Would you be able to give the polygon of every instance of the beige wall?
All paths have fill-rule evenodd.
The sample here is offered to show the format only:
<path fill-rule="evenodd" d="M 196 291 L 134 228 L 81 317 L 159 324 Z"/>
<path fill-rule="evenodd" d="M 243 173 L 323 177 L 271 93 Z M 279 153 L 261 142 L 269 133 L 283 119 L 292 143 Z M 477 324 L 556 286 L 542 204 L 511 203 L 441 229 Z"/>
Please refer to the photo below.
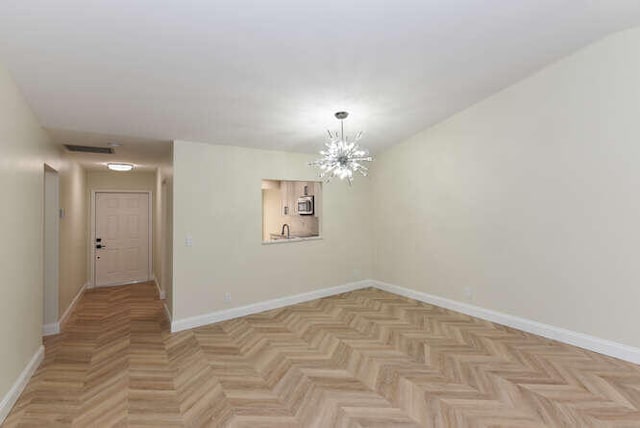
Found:
<path fill-rule="evenodd" d="M 0 224 L 0 320 L 0 400 L 4 397 L 41 344 L 43 301 L 43 191 L 45 162 L 55 169 L 60 169 L 60 157 L 41 128 L 6 70 L 0 65 L 0 195 L 3 201 L 2 220 Z"/>
<path fill-rule="evenodd" d="M 86 261 L 88 250 L 89 232 L 88 225 L 88 209 L 87 178 L 85 170 L 78 164 L 67 160 L 59 171 L 60 183 L 60 208 L 64 209 L 65 215 L 60 221 L 60 244 L 59 259 L 60 263 L 59 276 L 59 297 L 58 301 L 59 307 L 58 316 L 62 316 L 80 289 L 88 281 L 88 271 Z"/>
<path fill-rule="evenodd" d="M 378 157 L 374 172 L 375 278 L 381 280 L 465 302 L 464 287 L 472 287 L 477 305 L 639 347 L 640 301 L 638 250 L 640 246 L 640 166 L 640 30 L 632 30 L 609 37 L 421 133 Z"/>
<path fill-rule="evenodd" d="M 130 172 L 98 171 L 87 171 L 87 186 L 89 191 L 96 190 L 135 190 L 152 191 L 155 195 L 156 185 L 156 172 L 140 172 L 135 170 Z"/>
<path fill-rule="evenodd" d="M 316 172 L 306 164 L 313 156 L 301 154 L 184 142 L 177 141 L 174 147 L 174 319 L 181 319 L 214 311 L 360 280 L 371 276 L 371 232 L 369 223 L 361 221 L 369 206 L 370 190 L 368 179 L 357 180 L 352 188 L 342 182 L 335 182 L 324 186 L 322 212 L 323 240 L 265 245 L 261 244 L 262 212 L 261 179 L 315 180 Z M 224 292 L 232 292 L 232 303 L 224 304 Z M 193 236 L 193 247 L 185 247 L 186 235 Z"/>

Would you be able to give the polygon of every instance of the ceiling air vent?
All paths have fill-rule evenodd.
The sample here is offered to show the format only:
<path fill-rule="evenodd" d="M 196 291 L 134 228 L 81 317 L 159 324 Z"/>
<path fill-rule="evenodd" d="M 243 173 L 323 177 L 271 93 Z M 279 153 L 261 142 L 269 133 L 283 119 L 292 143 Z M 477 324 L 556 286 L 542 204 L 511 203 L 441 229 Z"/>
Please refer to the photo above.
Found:
<path fill-rule="evenodd" d="M 71 152 L 84 153 L 109 154 L 113 154 L 114 152 L 113 148 L 109 147 L 100 147 L 88 146 L 74 145 L 64 144 L 64 146 L 67 150 Z"/>

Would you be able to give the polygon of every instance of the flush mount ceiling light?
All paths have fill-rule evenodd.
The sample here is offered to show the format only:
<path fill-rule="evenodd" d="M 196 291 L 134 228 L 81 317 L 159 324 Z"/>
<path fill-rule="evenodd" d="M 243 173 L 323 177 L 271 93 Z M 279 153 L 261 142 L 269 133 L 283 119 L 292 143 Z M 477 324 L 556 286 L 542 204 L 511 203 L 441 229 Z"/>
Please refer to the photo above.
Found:
<path fill-rule="evenodd" d="M 115 171 L 131 171 L 134 167 L 134 165 L 125 163 L 108 163 L 107 165 L 108 169 Z"/>
<path fill-rule="evenodd" d="M 353 177 L 356 172 L 366 177 L 368 169 L 362 162 L 371 162 L 373 158 L 368 151 L 360 147 L 358 143 L 364 133 L 361 131 L 357 133 L 353 141 L 349 141 L 348 137 L 344 137 L 344 125 L 343 121 L 348 117 L 348 112 L 336 112 L 335 117 L 342 122 L 340 135 L 336 132 L 327 131 L 329 135 L 329 141 L 325 144 L 326 150 L 320 150 L 321 158 L 309 163 L 310 166 L 314 166 L 320 169 L 319 177 L 328 182 L 333 178 L 337 177 L 343 180 L 347 180 L 351 186 Z"/>

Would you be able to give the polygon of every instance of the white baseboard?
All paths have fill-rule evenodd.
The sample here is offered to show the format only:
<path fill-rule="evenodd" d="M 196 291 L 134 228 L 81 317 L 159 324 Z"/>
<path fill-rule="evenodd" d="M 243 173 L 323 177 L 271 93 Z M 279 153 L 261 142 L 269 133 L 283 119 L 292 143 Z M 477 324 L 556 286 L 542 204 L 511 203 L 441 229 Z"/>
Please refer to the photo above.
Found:
<path fill-rule="evenodd" d="M 94 285 L 89 286 L 89 288 L 101 288 L 118 287 L 126 285 L 130 285 L 146 283 L 154 280 L 152 279 L 148 279 L 136 281 L 123 281 L 115 283 L 101 285 L 97 285 L 93 284 Z"/>
<path fill-rule="evenodd" d="M 170 311 L 166 303 L 166 301 L 163 305 L 166 316 L 170 323 L 172 323 L 172 316 Z"/>
<path fill-rule="evenodd" d="M 74 297 L 70 304 L 57 322 L 43 325 L 42 332 L 43 336 L 48 336 L 52 335 L 59 334 L 61 330 L 61 327 L 68 317 L 72 311 L 75 305 L 78 301 L 83 292 L 89 287 L 89 283 L 87 282 L 79 289 L 77 293 Z"/>
<path fill-rule="evenodd" d="M 13 406 L 26 386 L 28 382 L 39 366 L 44 357 L 44 346 L 41 344 L 27 365 L 20 374 L 16 381 L 5 395 L 0 402 L 0 425 L 1 425 L 10 412 Z"/>
<path fill-rule="evenodd" d="M 196 316 L 172 321 L 171 326 L 171 331 L 176 332 L 201 326 L 235 318 L 279 308 L 320 298 L 343 293 L 354 290 L 374 286 L 373 282 L 369 280 L 363 280 L 338 286 L 322 289 L 300 294 L 278 298 L 244 306 L 217 311 L 206 314 Z"/>
<path fill-rule="evenodd" d="M 640 349 L 619 343 L 566 329 L 511 315 L 456 301 L 414 290 L 378 281 L 372 281 L 374 287 L 382 290 L 455 311 L 534 334 L 565 343 L 630 362 L 640 364 Z"/>
<path fill-rule="evenodd" d="M 60 318 L 58 322 L 59 328 L 64 324 L 83 294 L 89 286 L 89 282 L 86 282 L 78 291 L 69 305 L 63 314 Z"/>
<path fill-rule="evenodd" d="M 42 335 L 44 336 L 48 336 L 58 334 L 60 333 L 60 325 L 59 320 L 58 322 L 52 323 L 44 324 L 42 330 Z"/>
<path fill-rule="evenodd" d="M 165 291 L 161 288 L 157 279 L 154 275 L 152 278 L 152 279 L 154 283 L 158 290 L 160 300 L 164 300 L 166 297 Z"/>

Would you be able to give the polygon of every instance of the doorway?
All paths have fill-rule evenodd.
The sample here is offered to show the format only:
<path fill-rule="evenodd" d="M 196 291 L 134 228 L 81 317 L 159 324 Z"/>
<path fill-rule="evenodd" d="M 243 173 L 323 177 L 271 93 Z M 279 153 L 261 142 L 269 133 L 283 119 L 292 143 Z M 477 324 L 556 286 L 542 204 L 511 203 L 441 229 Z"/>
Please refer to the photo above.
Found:
<path fill-rule="evenodd" d="M 43 238 L 43 272 L 44 276 L 43 281 L 44 286 L 43 295 L 44 300 L 43 305 L 43 332 L 45 335 L 57 333 L 58 311 L 58 289 L 59 255 L 59 177 L 57 171 L 45 164 L 44 167 L 44 208 L 43 213 L 44 219 Z"/>
<path fill-rule="evenodd" d="M 151 277 L 151 192 L 107 192 L 101 191 L 94 193 L 92 202 L 94 224 L 92 229 L 93 267 L 94 287 L 110 286 L 149 281 Z"/>

